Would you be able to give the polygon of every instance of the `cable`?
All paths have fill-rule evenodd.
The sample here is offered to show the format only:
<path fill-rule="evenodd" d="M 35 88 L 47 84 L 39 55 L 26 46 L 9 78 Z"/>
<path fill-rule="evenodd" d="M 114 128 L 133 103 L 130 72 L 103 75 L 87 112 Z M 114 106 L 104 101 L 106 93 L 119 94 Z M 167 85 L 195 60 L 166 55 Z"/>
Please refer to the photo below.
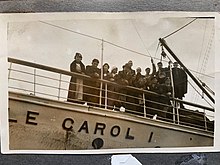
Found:
<path fill-rule="evenodd" d="M 92 39 L 93 39 L 97 40 L 102 41 L 109 44 L 114 46 L 128 51 L 134 53 L 144 56 L 148 57 L 152 58 L 151 57 L 150 55 L 146 55 L 146 54 L 135 51 L 124 47 L 113 43 L 109 41 L 101 39 L 101 38 L 96 37 L 82 33 L 74 31 L 75 30 L 71 30 L 67 28 L 66 28 L 56 25 L 48 23 L 43 21 L 38 21 L 40 22 L 54 27 L 59 28 L 63 30 L 64 30 L 75 33 L 76 34 L 91 38 Z M 161 59 L 158 58 L 153 58 L 159 60 Z"/>
<path fill-rule="evenodd" d="M 91 38 L 92 39 L 99 40 L 97 41 L 102 41 L 106 43 L 121 49 L 123 49 L 130 52 L 143 56 L 152 58 L 160 61 L 160 58 L 149 56 L 151 55 L 147 55 L 143 53 L 141 53 L 131 49 L 118 45 L 106 40 L 104 40 L 100 38 L 89 35 L 83 33 L 77 32 L 73 30 L 66 28 L 56 25 L 42 21 L 38 21 L 44 24 L 46 24 L 50 26 L 55 27 L 60 29 L 65 30 L 69 32 L 70 32 L 80 35 Z M 193 70 L 189 69 L 191 71 L 199 74 L 205 76 L 212 78 L 214 78 L 214 77 L 201 73 L 197 72 Z M 157 50 L 159 48 L 159 44 L 158 42 L 158 46 Z M 162 61 L 169 62 L 165 60 L 164 60 Z"/>
<path fill-rule="evenodd" d="M 45 24 L 58 28 L 71 32 L 81 35 L 87 37 L 97 40 L 102 41 L 102 39 L 89 35 L 82 33 L 71 30 L 67 28 L 66 28 L 56 25 L 42 21 L 38 21 L 40 22 L 44 24 Z"/>
<path fill-rule="evenodd" d="M 155 52 L 154 58 L 155 57 L 156 57 L 158 51 L 159 49 L 160 43 L 159 41 Z"/>
<path fill-rule="evenodd" d="M 144 43 L 144 42 L 139 32 L 138 31 L 137 27 L 136 26 L 132 20 L 131 19 L 132 24 L 134 27 L 134 28 L 138 35 L 143 44 L 143 45 L 147 52 L 150 56 L 151 58 L 151 55 L 146 46 Z"/>
<path fill-rule="evenodd" d="M 208 104 L 213 108 L 214 108 L 211 103 L 208 102 L 202 95 L 203 94 L 199 94 L 201 93 L 194 87 L 190 81 L 188 81 L 188 82 L 197 93 L 205 100 L 207 104 Z"/>
<path fill-rule="evenodd" d="M 163 39 L 167 38 L 181 30 L 192 23 L 196 20 L 198 19 L 196 18 L 194 19 L 185 25 L 171 33 L 164 37 L 163 38 Z"/>

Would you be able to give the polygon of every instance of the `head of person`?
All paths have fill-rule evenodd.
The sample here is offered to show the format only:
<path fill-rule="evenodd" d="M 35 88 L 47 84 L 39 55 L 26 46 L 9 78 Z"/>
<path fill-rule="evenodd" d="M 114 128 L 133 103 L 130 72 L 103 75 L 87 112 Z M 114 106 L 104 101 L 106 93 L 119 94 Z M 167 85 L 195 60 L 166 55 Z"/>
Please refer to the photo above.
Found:
<path fill-rule="evenodd" d="M 163 66 L 162 62 L 159 62 L 157 63 L 158 69 L 161 69 Z"/>
<path fill-rule="evenodd" d="M 150 68 L 146 68 L 145 70 L 146 74 L 150 74 L 150 70 L 151 72 Z"/>
<path fill-rule="evenodd" d="M 178 63 L 176 62 L 174 62 L 173 65 L 174 68 L 178 68 Z"/>
<path fill-rule="evenodd" d="M 77 52 L 74 57 L 75 61 L 78 63 L 80 63 L 82 59 L 82 55 L 81 54 Z"/>
<path fill-rule="evenodd" d="M 137 73 L 141 73 L 141 68 L 139 66 L 136 70 Z"/>
<path fill-rule="evenodd" d="M 130 60 L 129 59 L 128 63 L 127 63 L 129 68 L 131 68 L 133 66 L 133 62 Z"/>
<path fill-rule="evenodd" d="M 108 72 L 109 68 L 110 68 L 108 63 L 105 63 L 103 66 L 103 70 L 104 72 Z"/>
<path fill-rule="evenodd" d="M 126 72 L 130 70 L 130 66 L 127 62 L 124 66 L 123 64 L 123 70 Z"/>
<path fill-rule="evenodd" d="M 152 76 L 151 83 L 153 84 L 157 84 L 158 82 L 157 78 L 154 76 L 153 78 Z"/>
<path fill-rule="evenodd" d="M 168 76 L 165 80 L 165 85 L 170 85 L 171 83 L 171 81 L 169 77 Z"/>
<path fill-rule="evenodd" d="M 111 72 L 111 73 L 116 74 L 118 72 L 118 68 L 114 66 L 113 65 Z"/>
<path fill-rule="evenodd" d="M 97 68 L 98 64 L 99 64 L 99 60 L 97 59 L 93 59 L 92 62 L 92 66 L 96 68 Z"/>

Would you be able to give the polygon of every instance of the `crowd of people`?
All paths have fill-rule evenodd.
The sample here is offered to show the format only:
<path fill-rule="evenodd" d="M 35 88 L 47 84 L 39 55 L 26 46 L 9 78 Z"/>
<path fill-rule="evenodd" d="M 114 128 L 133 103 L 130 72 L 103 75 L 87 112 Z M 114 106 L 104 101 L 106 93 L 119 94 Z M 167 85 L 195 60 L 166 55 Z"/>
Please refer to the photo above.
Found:
<path fill-rule="evenodd" d="M 106 63 L 102 66 L 102 70 L 98 67 L 99 63 L 99 59 L 93 59 L 91 65 L 85 66 L 82 62 L 82 53 L 76 53 L 73 61 L 70 66 L 70 71 L 80 74 L 84 74 L 90 77 L 90 79 L 84 79 L 74 76 L 71 77 L 69 88 L 68 97 L 67 101 L 72 102 L 78 102 L 82 103 L 87 102 L 89 105 L 98 106 L 101 101 L 101 107 L 107 103 L 107 107 L 111 109 L 118 109 L 122 107 L 127 110 L 132 110 L 132 112 L 143 113 L 143 96 L 146 100 L 145 105 L 151 110 L 152 114 L 157 114 L 160 116 L 165 117 L 167 111 L 170 104 L 170 96 L 174 96 L 176 98 L 182 99 L 187 92 L 187 76 L 184 70 L 180 68 L 177 62 L 173 62 L 173 66 L 171 69 L 171 61 L 168 67 L 163 67 L 162 61 L 157 63 L 157 69 L 154 63 L 153 59 L 151 59 L 152 69 L 148 67 L 145 70 L 145 74 L 140 73 L 142 72 L 140 67 L 137 68 L 136 71 L 132 68 L 133 64 L 131 60 L 124 64 L 120 72 L 117 67 L 113 66 L 109 72 L 110 67 L 108 63 Z M 151 91 L 160 95 L 147 94 L 145 93 L 144 97 L 142 91 L 136 88 Z M 109 82 L 114 82 L 112 83 L 101 83 L 99 79 L 107 80 Z M 163 112 L 156 112 L 158 108 Z M 182 103 L 179 108 L 184 108 Z M 127 88 L 127 86 L 133 87 L 135 88 Z M 174 86 L 173 91 L 171 84 Z M 173 79 L 173 83 L 171 83 L 171 79 Z M 161 103 L 157 105 L 155 102 Z M 167 108 L 164 104 L 168 105 Z M 100 89 L 102 90 L 100 95 Z M 107 96 L 107 99 L 104 98 Z M 105 93 L 107 90 L 107 94 Z"/>

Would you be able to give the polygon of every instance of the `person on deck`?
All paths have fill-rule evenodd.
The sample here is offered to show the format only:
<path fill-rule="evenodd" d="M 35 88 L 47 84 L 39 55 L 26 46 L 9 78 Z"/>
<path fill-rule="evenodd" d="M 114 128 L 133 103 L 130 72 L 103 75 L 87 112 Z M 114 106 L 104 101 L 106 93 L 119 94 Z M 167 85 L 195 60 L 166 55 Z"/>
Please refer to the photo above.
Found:
<path fill-rule="evenodd" d="M 137 112 L 138 115 L 143 115 L 143 108 L 144 110 L 143 105 L 144 105 L 143 98 L 143 92 L 138 90 L 136 91 L 132 91 L 132 96 L 135 97 L 136 97 L 136 99 L 134 98 L 130 100 L 137 106 L 133 107 L 135 106 L 132 107 L 135 112 Z M 133 84 L 133 86 L 137 88 L 144 89 L 145 87 L 145 76 L 141 74 L 141 69 L 139 66 L 136 70 L 136 74 L 137 73 L 134 77 Z"/>
<path fill-rule="evenodd" d="M 153 59 L 151 59 L 152 66 L 152 70 L 153 70 L 151 74 L 150 75 L 151 69 L 149 67 L 145 69 L 145 73 L 144 77 L 145 83 L 145 89 L 148 90 L 149 90 L 149 85 L 150 87 L 152 77 L 155 75 L 156 75 L 156 67 L 153 61 Z"/>
<path fill-rule="evenodd" d="M 163 68 L 163 66 L 162 62 L 158 62 L 157 64 L 158 68 L 158 71 L 156 73 L 156 77 L 158 81 L 159 84 L 161 84 L 165 83 L 166 77 L 170 77 L 170 69 L 166 67 L 167 68 Z"/>
<path fill-rule="evenodd" d="M 98 67 L 99 61 L 98 59 L 93 59 L 92 61 L 92 65 L 90 65 L 86 66 L 86 75 L 90 76 L 92 78 L 90 79 L 85 80 L 85 86 L 86 84 L 84 91 L 85 101 L 87 101 L 89 105 L 91 105 L 98 106 L 99 102 L 100 86 L 100 82 L 97 81 L 97 79 L 100 79 L 101 75 L 101 71 Z"/>
<path fill-rule="evenodd" d="M 177 62 L 174 62 L 173 65 L 172 72 L 174 88 L 174 94 L 175 98 L 181 99 L 182 100 L 184 96 L 187 92 L 187 75 L 183 69 L 179 68 L 179 66 Z M 180 108 L 184 108 L 183 103 L 180 103 Z"/>
<path fill-rule="evenodd" d="M 102 83 L 102 104 L 101 102 L 102 106 L 103 107 L 107 106 L 105 105 L 106 104 L 105 102 L 106 100 L 104 99 L 107 99 L 107 105 L 108 105 L 109 100 L 108 96 L 109 98 L 109 91 L 108 93 L 109 88 L 109 84 L 105 83 Z M 110 79 L 110 75 L 109 68 L 110 68 L 108 63 L 105 63 L 103 66 L 103 78 L 104 80 L 108 80 Z M 107 98 L 105 98 L 106 96 L 106 91 L 107 93 Z"/>
<path fill-rule="evenodd" d="M 118 94 L 119 92 L 118 99 L 118 103 L 117 107 L 123 107 L 127 109 L 128 108 L 127 99 L 129 99 L 125 96 L 128 95 L 129 91 L 128 90 L 125 86 L 132 85 L 133 75 L 130 69 L 130 65 L 128 63 L 123 66 L 123 70 L 121 71 L 119 71 L 116 81 L 119 84 L 123 86 L 119 87 L 118 88 Z"/>
<path fill-rule="evenodd" d="M 117 96 L 118 89 L 117 86 L 113 84 L 109 84 L 108 87 L 109 91 L 108 92 L 108 108 L 111 109 L 115 109 L 116 107 L 117 104 L 118 106 L 118 99 L 117 101 L 118 97 L 117 98 L 118 94 Z M 113 66 L 110 74 L 109 75 L 109 81 L 112 82 L 116 82 L 118 74 L 117 75 L 118 71 L 118 68 L 114 66 Z"/>
<path fill-rule="evenodd" d="M 80 78 L 76 76 L 72 76 L 70 81 L 68 95 L 67 101 L 70 102 L 80 102 L 80 104 L 83 100 L 83 79 Z M 85 74 L 85 66 L 82 62 L 82 56 L 81 54 L 77 52 L 75 55 L 74 60 L 70 65 L 70 71 L 76 73 L 81 74 Z"/>
<path fill-rule="evenodd" d="M 135 74 L 135 70 L 132 69 L 133 63 L 130 59 L 127 64 L 127 66 L 131 75 L 134 76 Z"/>
<path fill-rule="evenodd" d="M 109 69 L 110 67 L 108 63 L 105 63 L 103 66 L 103 79 L 105 80 L 109 80 L 110 76 L 109 78 L 110 74 Z"/>

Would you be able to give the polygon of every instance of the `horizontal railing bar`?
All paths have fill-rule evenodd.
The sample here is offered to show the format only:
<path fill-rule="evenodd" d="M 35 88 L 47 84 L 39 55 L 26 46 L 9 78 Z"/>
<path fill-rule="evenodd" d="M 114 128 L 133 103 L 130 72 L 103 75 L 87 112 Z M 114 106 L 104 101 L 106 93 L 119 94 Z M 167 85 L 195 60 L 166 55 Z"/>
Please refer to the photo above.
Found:
<path fill-rule="evenodd" d="M 50 88 L 57 89 L 59 88 L 53 86 L 39 83 L 35 83 L 36 86 L 37 85 Z M 35 84 L 33 82 L 28 81 L 21 79 L 11 78 L 9 79 L 23 82 L 25 82 L 30 84 Z"/>
<path fill-rule="evenodd" d="M 203 109 L 208 110 L 214 112 L 214 108 L 212 108 L 201 105 L 186 101 L 174 98 L 173 97 L 174 100 L 185 104 L 188 105 Z"/>
<path fill-rule="evenodd" d="M 76 73 L 71 72 L 64 70 L 51 67 L 43 65 L 25 61 L 12 58 L 8 58 L 8 61 L 14 63 L 23 65 L 31 67 L 38 68 L 40 69 L 49 71 L 57 73 L 71 76 L 75 76 L 79 77 L 83 79 L 92 79 L 89 76 Z M 106 81 L 108 80 L 103 80 L 97 79 L 97 81 L 102 82 L 109 84 L 116 85 L 120 87 L 127 87 L 125 88 L 133 90 L 137 92 L 138 91 L 142 92 L 159 96 L 166 97 L 166 96 L 158 94 L 154 92 L 142 89 L 140 89 L 133 87 L 129 86 L 125 86 L 112 82 Z M 201 108 L 203 108 L 210 111 L 214 112 L 214 108 L 210 108 L 205 106 L 196 104 L 174 98 L 170 98 L 170 100 L 174 99 L 176 101 L 181 102 L 185 104 Z"/>

